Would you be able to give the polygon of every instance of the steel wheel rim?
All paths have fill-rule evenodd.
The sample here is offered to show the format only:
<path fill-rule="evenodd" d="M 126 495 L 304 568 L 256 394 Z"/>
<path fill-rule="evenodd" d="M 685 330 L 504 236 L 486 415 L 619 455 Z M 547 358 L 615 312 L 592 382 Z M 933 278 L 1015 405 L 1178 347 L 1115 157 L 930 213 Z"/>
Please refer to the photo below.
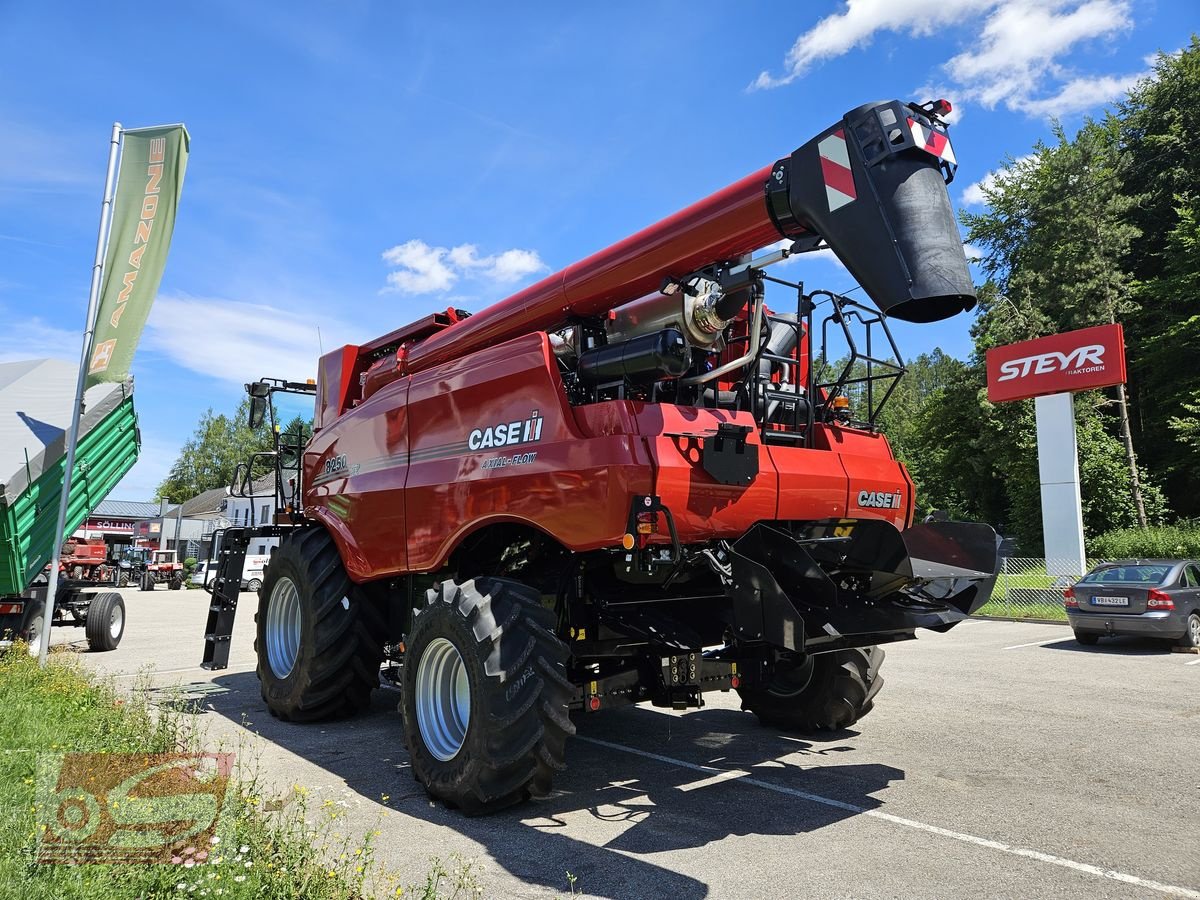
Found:
<path fill-rule="evenodd" d="M 268 606 L 265 633 L 268 663 L 273 674 L 280 679 L 286 678 L 294 668 L 300 647 L 301 613 L 299 593 L 291 578 L 283 577 L 274 586 Z"/>
<path fill-rule="evenodd" d="M 119 605 L 114 605 L 110 617 L 109 629 L 111 637 L 115 640 L 120 637 L 123 627 L 124 614 L 122 609 Z"/>
<path fill-rule="evenodd" d="M 815 660 L 810 654 L 801 665 L 789 665 L 777 668 L 775 674 L 767 688 L 769 694 L 783 698 L 788 698 L 797 696 L 804 692 L 811 683 L 815 667 Z"/>
<path fill-rule="evenodd" d="M 418 727 L 425 745 L 429 752 L 440 761 L 448 761 L 455 757 L 462 748 L 470 721 L 470 686 L 465 664 L 457 648 L 446 638 L 435 638 L 427 646 L 419 662 L 415 687 L 415 706 Z"/>

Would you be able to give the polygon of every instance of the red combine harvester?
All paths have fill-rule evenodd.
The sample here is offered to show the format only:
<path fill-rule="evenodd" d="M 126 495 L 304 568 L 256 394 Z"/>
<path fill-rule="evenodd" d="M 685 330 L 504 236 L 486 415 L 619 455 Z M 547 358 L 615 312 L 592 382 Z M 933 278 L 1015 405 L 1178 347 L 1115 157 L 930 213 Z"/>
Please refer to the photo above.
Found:
<path fill-rule="evenodd" d="M 973 289 L 945 185 L 956 167 L 942 120 L 948 105 L 891 102 L 861 106 L 786 157 L 678 213 L 474 315 L 451 308 L 360 346 L 346 346 L 321 358 L 315 387 L 269 379 L 249 385 L 252 420 L 261 421 L 278 391 L 315 393 L 312 439 L 279 438 L 275 453 L 277 514 L 269 525 L 228 530 L 221 553 L 204 650 L 206 668 L 226 666 L 245 548 L 253 537 L 280 537 L 259 593 L 256 648 L 263 699 L 275 716 L 302 722 L 353 712 L 367 704 L 384 660 L 402 689 L 404 728 L 414 773 L 431 794 L 474 814 L 547 792 L 574 727 L 569 716 L 642 702 L 678 709 L 702 706 L 704 691 L 733 689 L 764 724 L 801 730 L 847 728 L 870 710 L 881 684 L 882 643 L 912 638 L 919 627 L 945 631 L 985 603 L 995 581 L 997 537 L 987 525 L 945 522 L 914 525 L 913 483 L 875 423 L 903 368 L 885 319 L 929 322 L 973 308 Z M 878 309 L 767 275 L 771 263 L 827 245 L 858 280 Z M 816 362 L 831 327 L 850 350 L 834 372 Z M 767 285 L 784 300 L 764 303 Z"/>
<path fill-rule="evenodd" d="M 113 569 L 108 563 L 108 546 L 103 537 L 98 538 L 70 538 L 64 543 L 60 557 L 60 572 L 66 577 L 76 580 L 111 582 L 113 575 Z"/>

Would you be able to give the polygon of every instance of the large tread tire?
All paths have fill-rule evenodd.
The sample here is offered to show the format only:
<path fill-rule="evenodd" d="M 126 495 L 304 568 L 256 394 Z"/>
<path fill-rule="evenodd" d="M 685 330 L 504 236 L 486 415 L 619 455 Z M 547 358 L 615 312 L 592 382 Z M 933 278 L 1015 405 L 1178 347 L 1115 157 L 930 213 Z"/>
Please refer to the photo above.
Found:
<path fill-rule="evenodd" d="M 574 688 L 565 671 L 570 649 L 555 634 L 556 615 L 541 605 L 539 592 L 517 582 L 499 578 L 479 578 L 460 583 L 445 581 L 427 592 L 425 608 L 415 611 L 412 628 L 407 637 L 402 686 L 404 729 L 414 775 L 430 795 L 470 815 L 489 813 L 549 792 L 554 774 L 565 769 L 565 742 L 576 731 L 567 712 Z M 421 731 L 416 710 L 420 658 L 433 640 L 441 638 L 453 644 L 462 660 L 470 691 L 469 716 L 461 748 L 445 762 L 430 752 Z"/>
<path fill-rule="evenodd" d="M 369 705 L 371 693 L 379 684 L 379 673 L 387 630 L 383 612 L 369 593 L 349 580 L 331 535 L 321 527 L 301 529 L 286 538 L 275 554 L 259 595 L 255 646 L 261 694 L 271 714 L 285 721 L 309 722 L 355 714 Z M 299 600 L 299 645 L 294 664 L 286 677 L 277 677 L 269 662 L 266 635 L 269 608 L 277 585 L 286 577 L 295 586 Z"/>
<path fill-rule="evenodd" d="M 807 682 L 780 678 L 769 684 L 738 688 L 743 710 L 752 711 L 764 725 L 807 733 L 842 730 L 852 726 L 872 710 L 875 698 L 885 681 L 879 674 L 885 652 L 879 647 L 815 653 L 795 672 L 808 674 Z"/>
<path fill-rule="evenodd" d="M 85 624 L 85 633 L 89 649 L 94 652 L 115 651 L 124 633 L 126 612 L 123 598 L 114 591 L 96 594 L 88 605 Z"/>

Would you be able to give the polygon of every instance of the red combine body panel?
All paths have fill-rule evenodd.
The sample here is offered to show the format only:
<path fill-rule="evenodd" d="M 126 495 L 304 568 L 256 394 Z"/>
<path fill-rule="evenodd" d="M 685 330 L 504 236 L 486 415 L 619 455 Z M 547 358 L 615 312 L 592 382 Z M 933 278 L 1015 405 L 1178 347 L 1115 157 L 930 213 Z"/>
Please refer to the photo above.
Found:
<path fill-rule="evenodd" d="M 496 809 L 548 789 L 573 728 L 567 715 L 644 701 L 675 708 L 701 706 L 704 691 L 733 689 L 764 723 L 802 730 L 847 727 L 870 710 L 881 684 L 882 644 L 954 626 L 986 601 L 995 579 L 997 540 L 987 525 L 945 522 L 914 524 L 913 482 L 879 430 L 879 412 L 904 369 L 885 319 L 932 321 L 972 308 L 975 296 L 945 186 L 956 167 L 937 102 L 920 106 L 892 101 L 858 107 L 785 158 L 476 314 L 448 308 L 367 343 L 324 355 L 314 387 L 267 380 L 249 385 L 252 423 L 276 390 L 314 393 L 313 436 L 277 437 L 277 514 L 269 527 L 230 529 L 214 589 L 204 665 L 219 669 L 227 661 L 240 566 L 252 535 L 282 538 L 259 591 L 258 674 L 271 712 L 300 721 L 341 714 L 365 705 L 385 657 L 402 686 L 405 732 L 414 772 L 432 794 L 472 813 Z M 877 308 L 765 274 L 774 262 L 827 245 L 856 277 Z M 833 361 L 813 342 L 833 328 L 845 337 L 846 355 Z"/>

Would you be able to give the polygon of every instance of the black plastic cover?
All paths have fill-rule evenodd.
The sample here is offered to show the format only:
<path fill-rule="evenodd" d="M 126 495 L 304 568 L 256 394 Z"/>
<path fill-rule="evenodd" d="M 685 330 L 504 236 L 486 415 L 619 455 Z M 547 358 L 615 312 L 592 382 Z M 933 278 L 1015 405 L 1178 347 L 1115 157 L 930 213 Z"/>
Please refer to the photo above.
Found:
<path fill-rule="evenodd" d="M 774 166 L 766 188 L 766 201 L 773 220 L 786 237 L 810 231 L 820 234 L 882 312 L 892 317 L 913 322 L 934 322 L 973 308 L 977 300 L 943 175 L 952 174 L 954 166 L 944 128 L 898 101 L 862 105 Z M 941 145 L 950 162 L 929 148 Z M 917 142 L 916 134 L 932 135 L 928 143 Z"/>
<path fill-rule="evenodd" d="M 676 329 L 666 329 L 629 340 L 592 349 L 579 356 L 578 377 L 586 383 L 597 384 L 647 376 L 662 377 L 677 377 L 686 372 L 690 365 L 690 350 L 681 332 Z"/>

